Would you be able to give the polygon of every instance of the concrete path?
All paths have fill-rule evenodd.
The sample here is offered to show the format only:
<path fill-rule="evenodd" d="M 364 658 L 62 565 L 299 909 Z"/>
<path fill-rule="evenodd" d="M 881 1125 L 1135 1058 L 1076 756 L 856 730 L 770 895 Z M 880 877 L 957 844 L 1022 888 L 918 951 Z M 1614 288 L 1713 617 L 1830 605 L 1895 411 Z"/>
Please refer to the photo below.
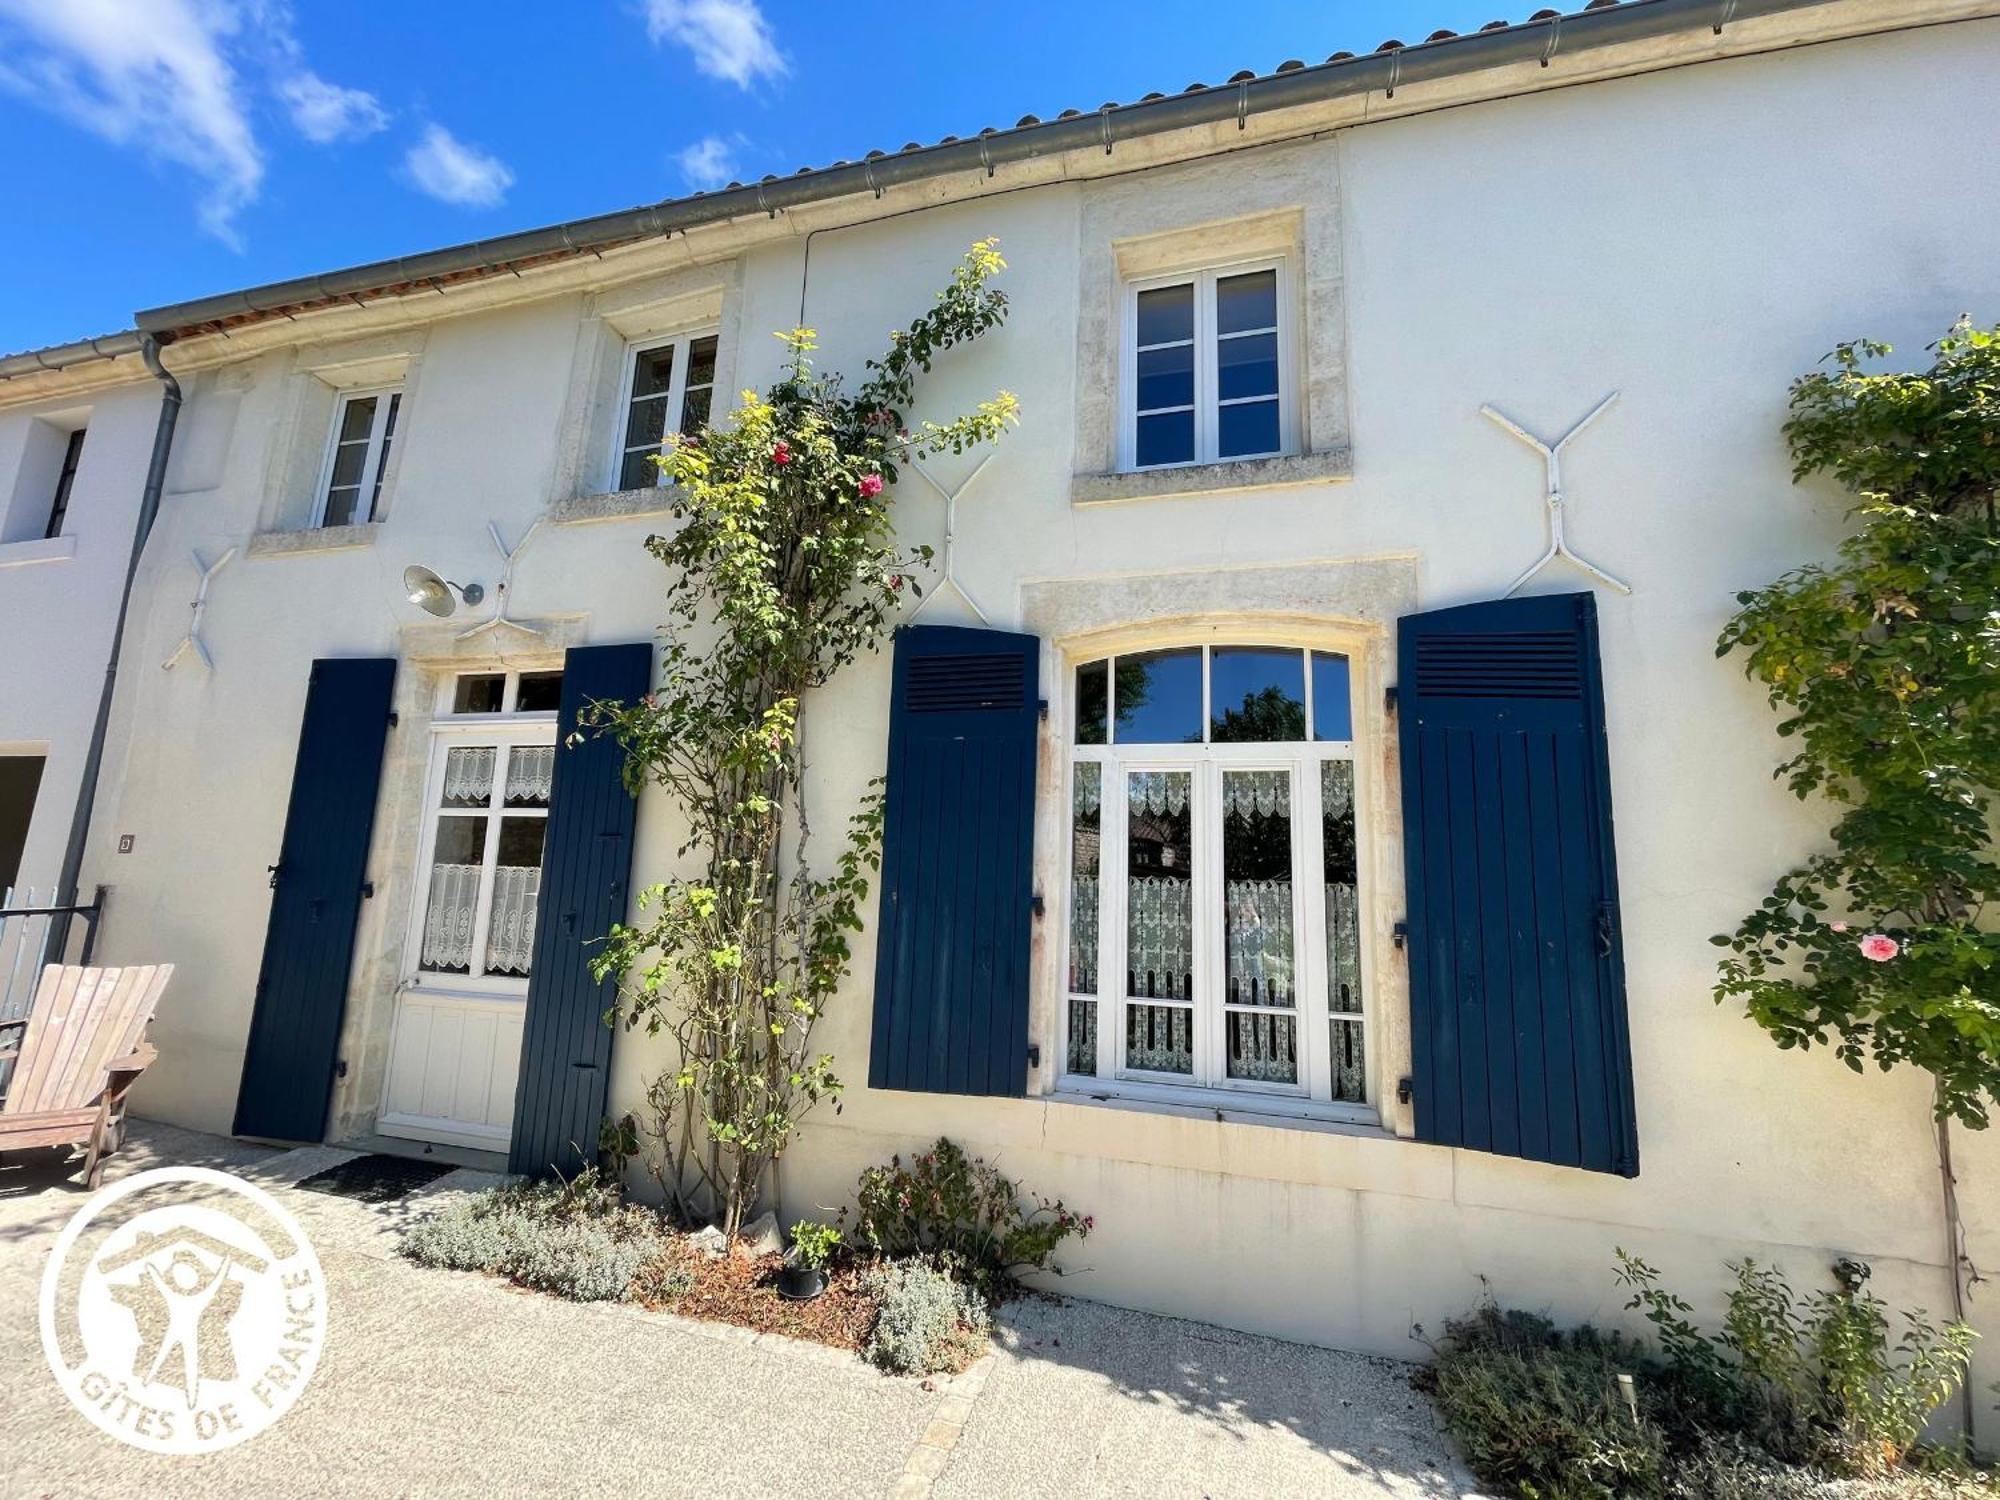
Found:
<path fill-rule="evenodd" d="M 1015 1304 L 1004 1312 L 993 1353 L 955 1381 L 893 1380 L 842 1352 L 621 1306 L 567 1304 L 476 1275 L 422 1271 L 395 1257 L 398 1226 L 449 1194 L 490 1184 L 488 1175 L 461 1170 L 385 1209 L 289 1188 L 350 1154 L 330 1148 L 277 1152 L 142 1123 L 106 1178 L 170 1163 L 221 1166 L 275 1191 L 310 1235 L 329 1281 L 329 1336 L 318 1374 L 298 1405 L 272 1428 L 236 1448 L 204 1458 L 160 1458 L 106 1438 L 69 1406 L 44 1365 L 36 1323 L 40 1276 L 57 1233 L 86 1198 L 50 1156 L 13 1156 L 0 1163 L 0 1384 L 9 1408 L 0 1453 L 0 1496 L 529 1495 L 874 1496 L 897 1500 L 985 1500 L 989 1497 L 1446 1497 L 1468 1492 L 1404 1366 L 1084 1302 Z"/>

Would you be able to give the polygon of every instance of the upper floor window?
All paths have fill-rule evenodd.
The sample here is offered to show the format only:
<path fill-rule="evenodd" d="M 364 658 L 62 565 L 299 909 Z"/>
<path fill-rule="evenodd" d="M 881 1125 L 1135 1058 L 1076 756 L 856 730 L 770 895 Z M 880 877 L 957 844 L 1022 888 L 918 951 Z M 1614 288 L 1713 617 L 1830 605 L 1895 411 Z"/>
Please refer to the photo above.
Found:
<path fill-rule="evenodd" d="M 86 429 L 79 428 L 68 434 L 63 458 L 54 490 L 44 536 L 51 539 L 62 535 L 66 520 L 72 488 L 86 437 Z"/>
<path fill-rule="evenodd" d="M 1129 282 L 1123 389 L 1123 468 L 1142 469 L 1280 455 L 1296 446 L 1283 262 L 1262 262 Z"/>
<path fill-rule="evenodd" d="M 361 524 L 373 520 L 377 513 L 397 424 L 402 393 L 398 388 L 343 393 L 338 403 L 311 525 L 331 527 Z"/>
<path fill-rule="evenodd" d="M 616 489 L 627 491 L 665 482 L 664 471 L 653 460 L 671 434 L 693 434 L 710 420 L 718 341 L 715 334 L 686 335 L 634 345 L 630 349 L 619 407 L 622 416 L 618 446 L 614 457 Z"/>
<path fill-rule="evenodd" d="M 1354 745 L 1348 657 L 1299 647 L 1191 646 L 1122 655 L 1076 667 L 1069 809 L 1069 908 L 1063 1056 L 1067 1076 L 1171 1090 L 1196 1087 L 1353 1106 L 1368 1104 Z"/>

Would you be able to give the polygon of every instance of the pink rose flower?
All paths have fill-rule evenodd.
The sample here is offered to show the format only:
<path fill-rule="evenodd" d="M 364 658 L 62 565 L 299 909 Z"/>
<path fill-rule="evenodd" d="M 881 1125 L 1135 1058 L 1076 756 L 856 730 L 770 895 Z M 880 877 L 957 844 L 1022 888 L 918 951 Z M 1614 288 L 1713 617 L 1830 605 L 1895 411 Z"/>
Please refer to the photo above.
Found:
<path fill-rule="evenodd" d="M 902 575 L 891 575 L 890 582 L 893 591 L 900 592 L 904 586 L 904 579 Z"/>
<path fill-rule="evenodd" d="M 1848 924 L 1844 921 L 1835 921 L 1830 924 L 1830 929 L 1836 933 L 1846 933 L 1849 929 Z"/>
<path fill-rule="evenodd" d="M 883 488 L 883 481 L 880 475 L 871 473 L 862 477 L 860 482 L 859 491 L 862 498 L 867 499 L 872 498 L 879 494 Z"/>
<path fill-rule="evenodd" d="M 771 453 L 771 460 L 774 464 L 782 466 L 789 463 L 791 459 L 788 444 L 782 440 L 777 442 Z"/>
<path fill-rule="evenodd" d="M 1875 933 L 1865 936 L 1859 943 L 1859 950 L 1865 958 L 1875 962 L 1886 962 L 1895 958 L 1900 951 L 1899 944 L 1893 939 L 1883 934 Z"/>

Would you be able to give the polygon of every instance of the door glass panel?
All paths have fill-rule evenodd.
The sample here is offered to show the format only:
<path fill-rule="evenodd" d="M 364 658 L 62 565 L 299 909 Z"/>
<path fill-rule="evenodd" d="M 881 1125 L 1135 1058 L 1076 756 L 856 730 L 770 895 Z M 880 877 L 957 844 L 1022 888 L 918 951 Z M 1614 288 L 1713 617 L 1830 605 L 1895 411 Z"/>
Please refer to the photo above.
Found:
<path fill-rule="evenodd" d="M 1284 770 L 1224 771 L 1222 778 L 1226 1069 L 1230 1079 L 1289 1084 L 1298 1083 L 1291 772 Z"/>
<path fill-rule="evenodd" d="M 1312 655 L 1312 678 L 1314 713 L 1314 739 L 1324 741 L 1347 741 L 1353 738 L 1349 659 L 1342 655 L 1314 651 Z"/>
<path fill-rule="evenodd" d="M 548 807 L 555 756 L 555 746 L 516 746 L 509 751 L 504 802 L 507 807 Z"/>
<path fill-rule="evenodd" d="M 488 973 L 523 976 L 530 973 L 546 821 L 538 817 L 505 817 L 501 823 L 488 932 L 486 967 Z"/>
<path fill-rule="evenodd" d="M 441 816 L 438 821 L 419 966 L 427 972 L 469 973 L 479 889 L 487 839 L 487 820 L 479 816 Z"/>
<path fill-rule="evenodd" d="M 1122 656 L 1115 660 L 1113 689 L 1116 697 L 1115 739 L 1119 744 L 1148 743 L 1198 743 L 1203 739 L 1201 650 L 1197 647 Z"/>
<path fill-rule="evenodd" d="M 1072 876 L 1068 956 L 1068 1014 L 1066 1064 L 1069 1073 L 1091 1075 L 1096 1073 L 1099 954 L 1102 766 L 1094 761 L 1075 765 L 1072 816 Z"/>
<path fill-rule="evenodd" d="M 1130 1069 L 1187 1075 L 1192 1074 L 1193 918 L 1192 887 L 1193 836 L 1190 771 L 1128 772 L 1128 880 L 1126 970 L 1127 988 L 1125 1066 Z"/>
<path fill-rule="evenodd" d="M 1361 1104 L 1367 1099 L 1363 1043 L 1357 860 L 1353 763 L 1345 761 L 1322 762 L 1320 773 L 1326 921 L 1326 963 L 1332 1068 L 1332 1098 Z"/>
<path fill-rule="evenodd" d="M 494 780 L 497 755 L 495 747 L 454 747 L 448 752 L 440 805 L 447 808 L 484 808 L 490 804 Z"/>
<path fill-rule="evenodd" d="M 1210 672 L 1211 723 L 1210 740 L 1216 743 L 1265 742 L 1293 742 L 1305 739 L 1305 681 L 1303 652 L 1290 648 L 1225 647 L 1212 649 Z"/>
<path fill-rule="evenodd" d="M 1107 742 L 1108 661 L 1099 661 L 1080 666 L 1076 673 L 1076 743 L 1086 745 L 1101 745 Z"/>

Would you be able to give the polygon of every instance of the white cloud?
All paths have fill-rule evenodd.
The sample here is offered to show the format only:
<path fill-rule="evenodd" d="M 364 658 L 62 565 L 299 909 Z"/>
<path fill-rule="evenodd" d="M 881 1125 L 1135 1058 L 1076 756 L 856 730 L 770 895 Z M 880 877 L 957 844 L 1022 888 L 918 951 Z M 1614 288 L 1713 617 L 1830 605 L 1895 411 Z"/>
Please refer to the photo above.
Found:
<path fill-rule="evenodd" d="M 755 0 L 646 0 L 647 31 L 654 42 L 671 41 L 690 50 L 699 71 L 746 88 L 761 74 L 776 78 L 786 73 L 786 65 L 777 48 L 775 36 Z"/>
<path fill-rule="evenodd" d="M 409 177 L 421 191 L 444 202 L 467 206 L 487 207 L 498 204 L 514 181 L 514 173 L 499 158 L 461 142 L 441 125 L 428 125 L 420 142 L 409 150 L 404 163 Z"/>
<path fill-rule="evenodd" d="M 681 150 L 674 158 L 690 187 L 705 189 L 719 187 L 736 177 L 739 171 L 735 144 L 720 137 L 711 135 Z"/>
<path fill-rule="evenodd" d="M 313 143 L 322 144 L 363 138 L 386 128 L 390 117 L 376 96 L 364 90 L 331 83 L 307 69 L 278 83 L 277 92 L 298 131 Z"/>
<path fill-rule="evenodd" d="M 225 53 L 241 24 L 238 11 L 220 0 L 0 0 L 0 86 L 66 117 L 95 135 L 192 170 L 206 184 L 198 215 L 205 229 L 233 246 L 240 243 L 234 219 L 259 191 L 265 167 L 243 100 L 241 82 Z"/>

